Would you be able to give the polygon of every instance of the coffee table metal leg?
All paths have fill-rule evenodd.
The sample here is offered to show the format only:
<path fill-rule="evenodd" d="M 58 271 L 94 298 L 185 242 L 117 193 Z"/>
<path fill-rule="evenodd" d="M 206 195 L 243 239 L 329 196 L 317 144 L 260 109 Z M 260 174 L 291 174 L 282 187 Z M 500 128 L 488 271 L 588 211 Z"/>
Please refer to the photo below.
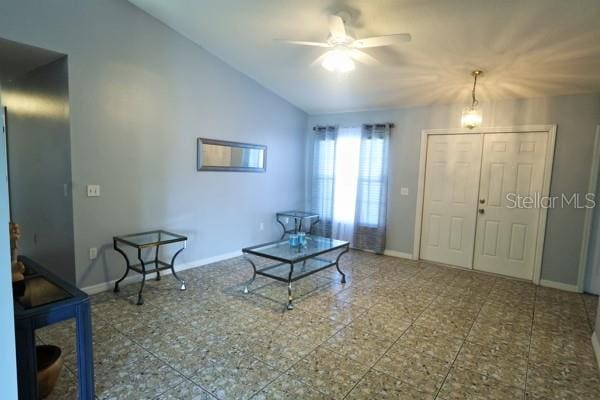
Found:
<path fill-rule="evenodd" d="M 346 247 L 344 251 L 343 251 L 337 256 L 336 263 L 335 263 L 337 271 L 342 275 L 342 278 L 341 282 L 342 284 L 346 283 L 346 276 L 341 270 L 339 266 L 339 261 L 342 255 L 343 255 L 349 251 L 349 247 Z"/>
<path fill-rule="evenodd" d="M 120 279 L 115 282 L 114 291 L 115 292 L 119 292 L 119 283 L 124 280 L 127 276 L 129 272 L 130 268 L 130 263 L 127 256 L 124 251 L 123 251 L 117 247 L 116 241 L 113 241 L 113 246 L 114 250 L 118 252 L 125 258 L 126 264 L 126 270 L 124 274 Z"/>
<path fill-rule="evenodd" d="M 159 249 L 160 245 L 157 245 L 155 251 L 155 256 L 154 263 L 157 268 L 158 268 L 159 265 L 158 261 Z M 158 269 L 156 272 L 156 281 L 160 281 L 161 279 L 160 272 Z"/>
<path fill-rule="evenodd" d="M 248 257 L 245 255 L 244 254 L 244 259 L 249 262 L 252 266 L 253 270 L 253 275 L 251 279 L 247 282 L 244 288 L 244 294 L 250 293 L 249 292 L 249 287 L 254 281 L 256 277 L 256 266 L 252 260 Z"/>
<path fill-rule="evenodd" d="M 185 241 L 183 247 L 176 252 L 171 259 L 170 268 L 173 275 L 181 284 L 180 290 L 184 291 L 186 288 L 185 281 L 179 278 L 176 273 L 174 269 L 174 263 L 176 258 L 186 247 L 186 243 Z"/>
<path fill-rule="evenodd" d="M 290 272 L 288 278 L 288 300 L 287 309 L 289 310 L 293 310 L 293 306 L 292 301 L 293 301 L 292 294 L 292 276 L 294 268 L 294 264 L 290 264 Z"/>
<path fill-rule="evenodd" d="M 142 272 L 142 280 L 140 288 L 138 294 L 138 298 L 137 305 L 143 305 L 144 303 L 143 299 L 142 294 L 144 288 L 146 275 L 146 271 L 145 264 L 142 257 L 140 248 L 138 248 L 138 258 L 141 264 Z"/>

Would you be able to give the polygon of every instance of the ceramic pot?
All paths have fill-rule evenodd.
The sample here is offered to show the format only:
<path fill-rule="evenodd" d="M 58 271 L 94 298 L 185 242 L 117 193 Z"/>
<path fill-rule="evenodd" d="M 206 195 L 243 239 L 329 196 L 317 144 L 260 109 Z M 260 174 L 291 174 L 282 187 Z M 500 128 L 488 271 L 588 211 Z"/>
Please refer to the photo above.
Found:
<path fill-rule="evenodd" d="M 37 359 L 37 379 L 39 398 L 40 400 L 48 396 L 52 391 L 59 377 L 64 362 L 61 350 L 59 347 L 52 345 L 40 345 L 36 347 Z"/>

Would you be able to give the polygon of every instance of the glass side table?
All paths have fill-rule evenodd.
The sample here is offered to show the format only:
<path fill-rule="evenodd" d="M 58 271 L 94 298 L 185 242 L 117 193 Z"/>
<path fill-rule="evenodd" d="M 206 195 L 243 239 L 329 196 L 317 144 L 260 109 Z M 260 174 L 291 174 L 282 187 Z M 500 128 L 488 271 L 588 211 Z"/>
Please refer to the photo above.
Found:
<path fill-rule="evenodd" d="M 277 222 L 282 226 L 283 232 L 281 238 L 282 239 L 289 233 L 297 233 L 302 230 L 302 227 L 305 220 L 308 222 L 309 226 L 307 233 L 311 235 L 313 226 L 319 222 L 320 218 L 319 214 L 311 212 L 301 211 L 284 211 L 282 212 L 276 212 L 276 218 Z M 294 229 L 287 229 L 286 224 L 281 220 L 285 218 L 293 219 L 294 223 Z"/>
<path fill-rule="evenodd" d="M 160 271 L 170 269 L 173 275 L 181 284 L 180 290 L 186 290 L 185 281 L 178 277 L 174 269 L 174 263 L 176 258 L 186 247 L 188 237 L 162 230 L 153 231 L 113 237 L 113 249 L 125 257 L 126 265 L 126 270 L 123 276 L 119 280 L 115 282 L 114 292 L 119 292 L 119 283 L 125 279 L 130 270 L 142 274 L 142 280 L 138 295 L 137 305 L 141 305 L 144 303 L 142 295 L 146 275 L 156 273 L 156 280 L 160 280 Z M 170 263 L 159 260 L 159 247 L 173 243 L 181 243 L 181 248 L 176 251 L 172 257 Z M 126 253 L 117 245 L 124 245 L 137 249 L 137 257 L 140 262 L 139 264 L 131 265 Z M 144 261 L 142 255 L 142 250 L 148 248 L 155 248 L 154 259 L 149 261 Z M 154 268 L 147 270 L 147 264 L 154 264 Z"/>

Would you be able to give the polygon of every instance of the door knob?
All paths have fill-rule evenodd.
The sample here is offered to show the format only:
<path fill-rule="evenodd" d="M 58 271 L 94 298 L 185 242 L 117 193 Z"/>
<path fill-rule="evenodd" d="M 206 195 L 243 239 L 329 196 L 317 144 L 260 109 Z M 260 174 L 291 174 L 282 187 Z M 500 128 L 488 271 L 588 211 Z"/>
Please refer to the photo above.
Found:
<path fill-rule="evenodd" d="M 477 211 L 481 214 L 484 214 L 485 212 L 485 210 L 484 209 L 480 209 Z"/>
<path fill-rule="evenodd" d="M 485 204 L 485 199 L 481 199 L 479 200 L 480 204 Z"/>

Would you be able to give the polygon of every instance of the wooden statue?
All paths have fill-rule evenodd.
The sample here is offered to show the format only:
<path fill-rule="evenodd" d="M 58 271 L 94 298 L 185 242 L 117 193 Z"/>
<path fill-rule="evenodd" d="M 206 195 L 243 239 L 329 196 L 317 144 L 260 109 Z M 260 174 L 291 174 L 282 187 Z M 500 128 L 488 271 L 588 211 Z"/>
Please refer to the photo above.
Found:
<path fill-rule="evenodd" d="M 10 239 L 11 255 L 11 259 L 12 281 L 14 282 L 19 281 L 24 279 L 25 267 L 23 263 L 17 260 L 18 254 L 18 242 L 21 234 L 19 225 L 10 221 L 9 225 Z"/>

